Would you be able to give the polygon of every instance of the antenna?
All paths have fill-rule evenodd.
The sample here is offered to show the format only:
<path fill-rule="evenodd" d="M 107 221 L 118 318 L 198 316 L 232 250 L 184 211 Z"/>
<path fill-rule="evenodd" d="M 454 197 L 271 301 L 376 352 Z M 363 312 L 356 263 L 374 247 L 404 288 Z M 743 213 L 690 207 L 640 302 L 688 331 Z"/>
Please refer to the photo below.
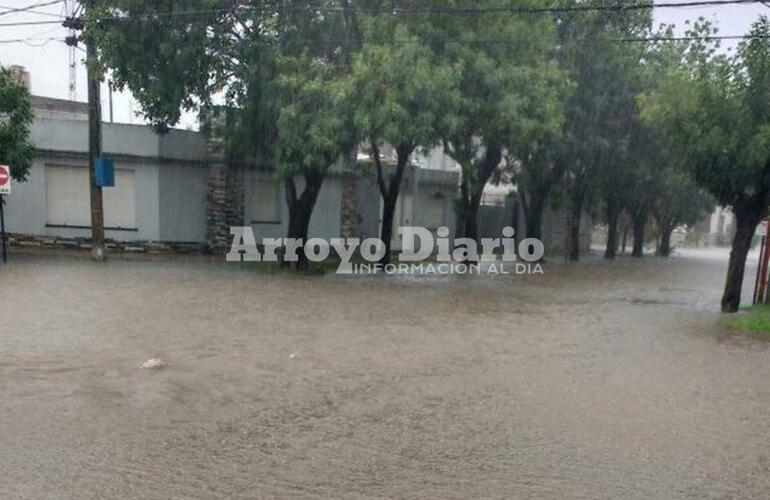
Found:
<path fill-rule="evenodd" d="M 68 51 L 69 100 L 73 101 L 77 101 L 77 61 L 76 57 L 77 39 L 76 24 L 74 23 L 78 6 L 76 0 L 64 0 L 65 17 L 69 22 L 64 24 L 69 30 L 67 39 Z"/>

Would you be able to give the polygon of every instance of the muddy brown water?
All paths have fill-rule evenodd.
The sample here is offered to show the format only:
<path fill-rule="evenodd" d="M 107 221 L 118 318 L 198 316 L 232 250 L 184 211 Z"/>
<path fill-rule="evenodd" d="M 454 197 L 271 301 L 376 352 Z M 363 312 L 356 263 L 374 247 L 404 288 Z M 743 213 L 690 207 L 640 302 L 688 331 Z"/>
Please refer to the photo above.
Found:
<path fill-rule="evenodd" d="M 719 323 L 718 300 L 727 257 L 723 252 L 691 252 L 666 261 L 621 259 L 610 264 L 595 260 L 576 265 L 548 264 L 545 275 L 424 279 L 303 277 L 263 274 L 212 262 L 151 262 L 114 260 L 99 266 L 83 260 L 23 257 L 0 269 L 0 499 L 197 499 L 230 498 L 348 499 L 361 498 L 445 499 L 770 499 L 770 342 L 731 331 Z M 165 360 L 166 368 L 145 371 L 138 366 L 151 356 Z"/>

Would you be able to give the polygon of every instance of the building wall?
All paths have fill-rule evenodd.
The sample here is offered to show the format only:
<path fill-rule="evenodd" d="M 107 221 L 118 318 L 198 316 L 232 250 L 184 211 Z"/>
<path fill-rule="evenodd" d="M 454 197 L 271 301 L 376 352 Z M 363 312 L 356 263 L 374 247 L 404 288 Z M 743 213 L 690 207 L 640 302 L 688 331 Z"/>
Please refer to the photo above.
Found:
<path fill-rule="evenodd" d="M 206 239 L 206 168 L 202 165 L 178 165 L 165 165 L 158 169 L 159 179 L 157 188 L 159 204 L 159 237 L 160 241 L 177 242 L 193 242 L 204 243 Z"/>
<path fill-rule="evenodd" d="M 130 172 L 134 185 L 132 203 L 135 216 L 123 218 L 132 221 L 135 228 L 106 229 L 106 238 L 122 242 L 152 242 L 210 244 L 216 249 L 229 246 L 229 226 L 252 224 L 256 238 L 279 238 L 287 235 L 289 213 L 282 184 L 276 182 L 272 172 L 228 166 L 223 152 L 197 132 L 173 130 L 161 135 L 148 126 L 103 123 L 103 149 L 105 155 L 115 160 L 115 169 Z M 47 184 L 47 166 L 62 166 L 82 170 L 85 183 L 88 175 L 88 132 L 87 109 L 83 104 L 46 98 L 33 98 L 36 118 L 32 126 L 32 141 L 38 150 L 27 183 L 15 184 L 7 206 L 7 225 L 9 232 L 24 235 L 85 240 L 90 237 L 87 214 L 83 214 L 85 203 L 68 206 L 66 195 L 81 188 L 58 191 L 61 212 L 49 218 Z M 327 239 L 345 234 L 361 238 L 380 236 L 381 198 L 374 178 L 362 178 L 352 163 L 342 160 L 331 168 L 322 186 L 310 223 L 309 236 Z M 424 159 L 434 170 L 411 166 L 406 173 L 395 225 L 448 226 L 453 236 L 456 222 L 453 203 L 459 175 L 438 148 Z M 274 220 L 255 220 L 252 209 L 264 194 L 264 185 L 276 186 L 270 194 L 276 205 Z M 72 175 L 59 170 L 61 186 L 80 186 Z M 440 220 L 436 219 L 438 199 L 443 206 Z M 78 214 L 70 217 L 58 216 L 66 212 Z M 300 177 L 297 190 L 302 191 L 303 183 Z M 70 223 L 72 219 L 82 219 L 82 223 Z M 395 237 L 394 250 L 400 245 Z"/>
<path fill-rule="evenodd" d="M 27 182 L 14 184 L 12 195 L 7 197 L 7 215 L 6 220 L 8 232 L 67 238 L 90 238 L 90 229 L 79 227 L 60 227 L 49 225 L 46 189 L 46 165 L 65 166 L 83 169 L 83 175 L 88 176 L 86 159 L 69 159 L 57 156 L 42 156 L 34 161 Z M 105 234 L 106 238 L 121 241 L 131 241 L 136 240 L 157 241 L 161 239 L 159 222 L 158 165 L 123 161 L 116 161 L 115 168 L 134 171 L 134 182 L 136 231 L 130 230 L 106 230 Z"/>
<path fill-rule="evenodd" d="M 283 184 L 276 181 L 272 172 L 249 169 L 245 173 L 244 192 L 245 202 L 244 219 L 243 224 L 252 226 L 257 241 L 266 238 L 285 238 L 288 232 L 289 210 L 284 191 Z M 343 181 L 341 176 L 332 174 L 324 179 L 310 222 L 308 234 L 310 238 L 316 237 L 325 238 L 340 237 L 341 231 L 341 224 L 340 219 Z M 275 185 L 278 204 L 278 220 L 274 222 L 255 221 L 252 217 L 253 212 L 251 208 L 256 203 L 254 182 Z M 304 180 L 300 177 L 296 179 L 297 192 L 301 194 L 304 188 Z"/>
<path fill-rule="evenodd" d="M 166 241 L 205 242 L 205 218 L 204 143 L 199 134 L 183 131 L 172 131 L 164 135 L 157 135 L 150 127 L 104 123 L 103 128 L 103 147 L 105 154 L 115 159 L 115 169 L 133 171 L 134 192 L 135 230 L 106 230 L 105 237 L 117 241 Z M 69 103 L 58 105 L 56 100 L 45 99 L 43 112 L 39 113 L 32 126 L 31 140 L 39 150 L 26 183 L 14 183 L 12 195 L 8 197 L 7 226 L 9 232 L 61 238 L 89 238 L 91 229 L 85 227 L 60 227 L 49 224 L 46 187 L 46 166 L 64 166 L 83 169 L 83 175 L 87 177 L 88 123 L 76 117 L 76 109 Z"/>
<path fill-rule="evenodd" d="M 568 211 L 565 209 L 555 210 L 547 208 L 543 216 L 543 242 L 546 253 L 546 258 L 550 255 L 564 255 L 566 251 L 568 228 Z M 584 213 L 581 219 L 580 230 L 580 248 L 581 252 L 590 252 L 593 223 L 589 214 Z"/>

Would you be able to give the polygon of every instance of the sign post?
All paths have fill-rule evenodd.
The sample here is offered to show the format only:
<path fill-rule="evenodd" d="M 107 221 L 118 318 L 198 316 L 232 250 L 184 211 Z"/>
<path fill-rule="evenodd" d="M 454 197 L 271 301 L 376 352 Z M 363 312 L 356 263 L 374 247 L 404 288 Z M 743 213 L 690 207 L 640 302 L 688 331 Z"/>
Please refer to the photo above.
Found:
<path fill-rule="evenodd" d="M 11 177 L 10 168 L 5 165 L 0 165 L 0 243 L 3 263 L 7 263 L 7 243 L 5 230 L 4 213 L 5 195 L 11 194 Z"/>
<path fill-rule="evenodd" d="M 768 236 L 768 220 L 762 220 L 756 230 L 756 235 L 762 236 L 760 250 L 760 254 L 757 271 L 757 276 L 755 282 L 754 304 L 764 303 L 768 300 L 767 289 L 768 267 L 770 260 L 770 236 Z"/>

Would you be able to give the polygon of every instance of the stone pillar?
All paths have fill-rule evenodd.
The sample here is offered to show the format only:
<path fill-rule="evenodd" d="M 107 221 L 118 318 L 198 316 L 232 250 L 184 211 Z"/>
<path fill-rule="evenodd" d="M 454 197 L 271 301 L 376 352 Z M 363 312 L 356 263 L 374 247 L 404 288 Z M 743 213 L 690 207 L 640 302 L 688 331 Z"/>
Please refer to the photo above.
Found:
<path fill-rule="evenodd" d="M 355 209 L 355 199 L 358 176 L 356 174 L 357 150 L 355 149 L 342 158 L 342 188 L 341 199 L 340 222 L 340 235 L 344 238 L 350 238 L 355 237 L 358 216 Z"/>
<path fill-rule="evenodd" d="M 244 195 L 245 173 L 244 168 L 229 166 L 221 147 L 221 143 L 215 140 L 209 140 L 208 149 L 208 166 L 206 176 L 207 198 L 206 202 L 207 242 L 208 250 L 217 253 L 225 251 L 231 246 L 230 226 L 242 226 L 244 222 Z"/>
<path fill-rule="evenodd" d="M 351 174 L 345 174 L 342 179 L 342 195 L 341 202 L 340 225 L 341 237 L 346 238 L 351 238 L 355 236 L 356 215 L 355 208 L 355 196 L 356 178 Z"/>

